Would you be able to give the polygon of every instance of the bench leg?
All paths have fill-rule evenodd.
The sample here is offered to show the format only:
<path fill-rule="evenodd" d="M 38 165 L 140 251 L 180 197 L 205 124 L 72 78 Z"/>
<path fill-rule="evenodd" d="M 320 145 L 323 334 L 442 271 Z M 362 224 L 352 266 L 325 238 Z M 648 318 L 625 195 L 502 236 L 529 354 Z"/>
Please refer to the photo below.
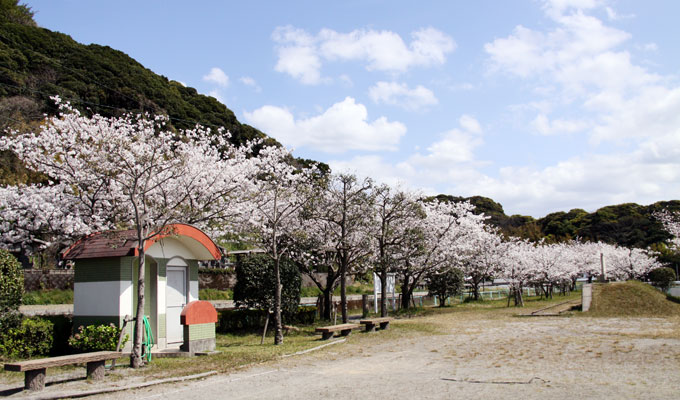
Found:
<path fill-rule="evenodd" d="M 376 324 L 366 324 L 365 326 L 365 330 L 366 332 L 370 332 L 375 331 Z"/>
<path fill-rule="evenodd" d="M 97 380 L 103 379 L 105 375 L 105 361 L 103 360 L 101 361 L 95 361 L 87 363 L 87 375 L 88 379 Z"/>
<path fill-rule="evenodd" d="M 334 333 L 332 332 L 322 332 L 322 340 L 327 340 L 333 337 Z"/>
<path fill-rule="evenodd" d="M 44 389 L 45 383 L 46 369 L 44 368 L 35 370 L 25 371 L 25 389 L 33 391 L 40 391 Z"/>
<path fill-rule="evenodd" d="M 349 336 L 352 331 L 351 329 L 345 329 L 347 330 L 342 330 L 341 333 L 342 336 Z"/>
<path fill-rule="evenodd" d="M 383 330 L 387 329 L 389 325 L 389 322 L 383 322 L 381 323 L 380 324 L 380 329 Z"/>

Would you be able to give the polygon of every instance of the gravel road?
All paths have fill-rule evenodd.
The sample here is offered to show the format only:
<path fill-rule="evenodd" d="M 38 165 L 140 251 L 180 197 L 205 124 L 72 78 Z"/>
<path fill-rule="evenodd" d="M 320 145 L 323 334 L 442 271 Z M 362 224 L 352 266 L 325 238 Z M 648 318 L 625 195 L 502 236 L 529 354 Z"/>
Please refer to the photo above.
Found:
<path fill-rule="evenodd" d="M 455 314 L 450 316 L 439 316 L 429 322 L 437 327 L 437 333 L 409 333 L 397 339 L 383 340 L 380 333 L 351 335 L 348 342 L 327 347 L 316 352 L 261 365 L 233 374 L 213 376 L 199 381 L 162 385 L 96 397 L 103 399 L 210 399 L 214 398 L 243 399 L 261 398 L 278 399 L 341 398 L 345 399 L 386 398 L 446 399 L 453 398 L 513 399 L 608 398 L 670 399 L 680 397 L 680 318 L 597 319 L 584 317 L 488 318 Z"/>

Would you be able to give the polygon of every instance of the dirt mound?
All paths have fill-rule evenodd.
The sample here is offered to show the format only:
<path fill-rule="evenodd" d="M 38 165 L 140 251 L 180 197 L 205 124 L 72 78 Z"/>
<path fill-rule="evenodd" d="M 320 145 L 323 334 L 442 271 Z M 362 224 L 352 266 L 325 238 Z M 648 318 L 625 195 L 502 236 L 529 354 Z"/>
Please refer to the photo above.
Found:
<path fill-rule="evenodd" d="M 636 281 L 629 281 L 627 282 L 616 282 L 605 284 L 596 284 L 593 288 L 593 295 L 591 308 L 588 314 L 595 316 L 612 317 L 624 317 L 628 316 L 632 317 L 645 316 L 680 316 L 680 304 L 675 303 L 667 299 L 666 295 L 650 285 Z"/>

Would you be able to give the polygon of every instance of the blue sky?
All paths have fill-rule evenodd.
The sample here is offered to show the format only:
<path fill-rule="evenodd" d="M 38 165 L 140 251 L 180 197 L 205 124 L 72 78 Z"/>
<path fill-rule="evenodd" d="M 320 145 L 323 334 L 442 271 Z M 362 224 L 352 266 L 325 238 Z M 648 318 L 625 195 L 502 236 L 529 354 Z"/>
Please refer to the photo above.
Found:
<path fill-rule="evenodd" d="M 535 1 L 362 1 L 322 2 L 124 1 L 28 0 L 39 26 L 71 35 L 77 42 L 103 44 L 125 52 L 151 70 L 216 97 L 236 113 L 239 120 L 259 128 L 294 150 L 297 156 L 328 162 L 335 171 L 346 170 L 392 184 L 398 183 L 430 194 L 485 195 L 501 203 L 507 212 L 541 217 L 550 212 L 582 207 L 590 212 L 601 206 L 628 202 L 647 203 L 680 198 L 680 50 L 678 46 L 680 1 L 555 0 Z"/>

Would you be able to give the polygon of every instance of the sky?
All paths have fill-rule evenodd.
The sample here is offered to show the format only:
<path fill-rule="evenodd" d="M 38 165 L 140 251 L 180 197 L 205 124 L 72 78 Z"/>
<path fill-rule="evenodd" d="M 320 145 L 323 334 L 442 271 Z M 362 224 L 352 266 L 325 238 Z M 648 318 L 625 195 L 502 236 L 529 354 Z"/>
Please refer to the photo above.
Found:
<path fill-rule="evenodd" d="M 291 148 L 296 156 L 327 162 L 335 172 L 348 172 L 429 194 L 482 195 L 501 203 L 506 213 L 541 217 L 551 212 L 581 208 L 591 212 L 602 206 L 631 202 L 644 204 L 680 198 L 680 29 L 680 1 L 624 0 L 409 1 L 209 1 L 151 0 L 147 1 L 27 0 L 39 26 L 68 34 L 81 43 L 107 45 L 128 54 L 149 69 L 218 99 L 233 111 L 240 121 L 254 126 Z"/>

